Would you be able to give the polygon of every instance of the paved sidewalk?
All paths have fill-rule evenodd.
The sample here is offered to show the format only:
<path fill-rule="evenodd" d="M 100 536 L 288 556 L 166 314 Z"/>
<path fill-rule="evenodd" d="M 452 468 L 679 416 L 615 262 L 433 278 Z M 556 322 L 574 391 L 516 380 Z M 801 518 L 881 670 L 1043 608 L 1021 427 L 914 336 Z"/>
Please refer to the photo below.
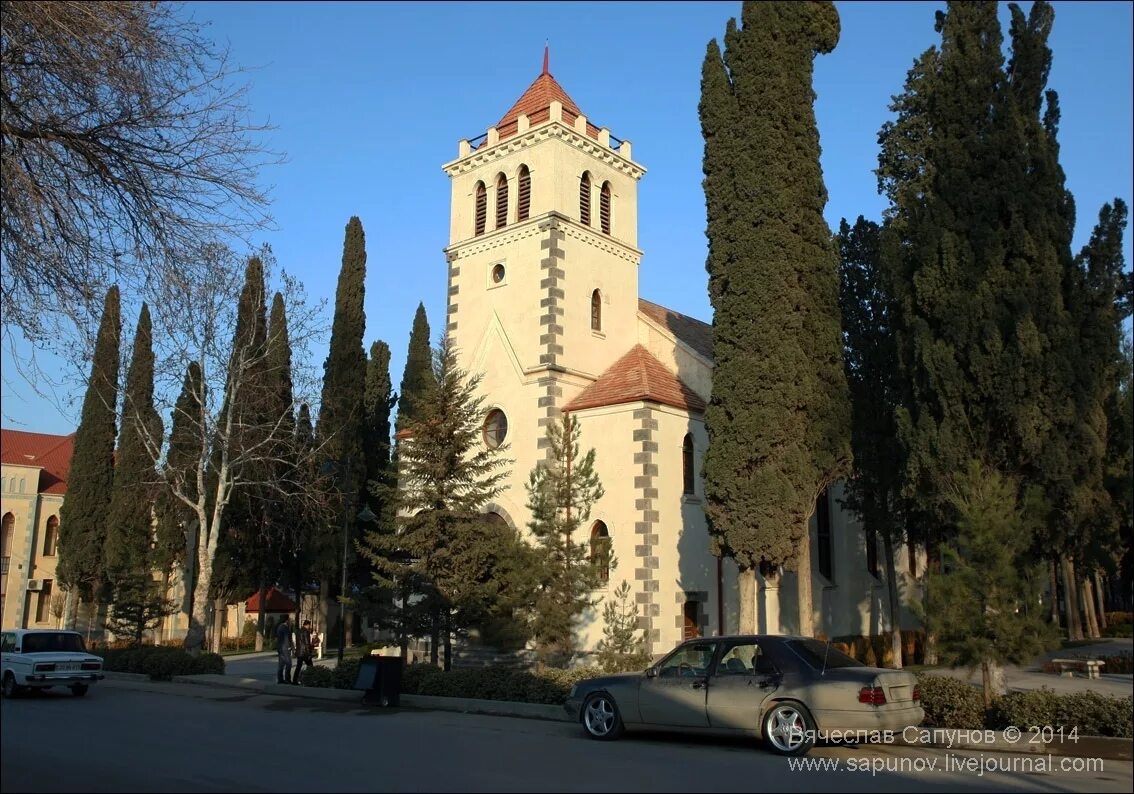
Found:
<path fill-rule="evenodd" d="M 1134 674 L 1103 673 L 1098 679 L 1088 679 L 1082 674 L 1066 677 L 1055 674 L 1042 672 L 1042 662 L 1055 658 L 1095 657 L 1131 653 L 1134 648 L 1134 641 L 1129 638 L 1106 638 L 1096 643 L 1077 647 L 1053 650 L 1038 657 L 1034 664 L 1026 667 L 1005 666 L 1005 683 L 1009 691 L 1026 691 L 1045 687 L 1062 694 L 1090 691 L 1109 696 L 1126 697 L 1134 693 Z M 943 667 L 923 670 L 923 672 L 959 678 L 975 685 L 981 685 L 981 673 L 979 669 L 970 673 L 965 668 L 953 669 Z"/>

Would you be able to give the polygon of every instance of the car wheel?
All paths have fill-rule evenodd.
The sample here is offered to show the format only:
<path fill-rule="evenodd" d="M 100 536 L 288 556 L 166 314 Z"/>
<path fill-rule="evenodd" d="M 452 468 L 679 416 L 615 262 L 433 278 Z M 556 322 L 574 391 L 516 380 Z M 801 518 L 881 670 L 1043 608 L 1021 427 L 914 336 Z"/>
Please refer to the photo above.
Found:
<path fill-rule="evenodd" d="M 763 723 L 763 736 L 769 747 L 775 753 L 786 756 L 797 756 L 806 754 L 815 744 L 815 735 L 814 722 L 806 708 L 802 704 L 790 701 L 776 703 L 765 716 Z"/>
<path fill-rule="evenodd" d="M 81 697 L 86 695 L 88 691 L 90 685 L 82 684 L 77 684 L 70 687 L 72 694 L 77 697 Z"/>
<path fill-rule="evenodd" d="M 599 693 L 590 696 L 586 701 L 583 708 L 582 723 L 589 737 L 598 740 L 611 740 L 616 738 L 623 732 L 624 728 L 616 703 L 610 695 L 605 693 Z"/>
<path fill-rule="evenodd" d="M 20 688 L 16 683 L 14 675 L 10 672 L 4 675 L 2 686 L 2 690 L 4 698 L 12 698 L 17 696 L 20 692 Z"/>

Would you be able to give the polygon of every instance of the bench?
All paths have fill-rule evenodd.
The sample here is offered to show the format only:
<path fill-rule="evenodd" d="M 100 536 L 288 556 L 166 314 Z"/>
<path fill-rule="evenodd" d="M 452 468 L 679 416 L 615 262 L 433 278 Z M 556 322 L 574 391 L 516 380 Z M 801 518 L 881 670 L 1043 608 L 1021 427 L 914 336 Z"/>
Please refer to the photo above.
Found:
<path fill-rule="evenodd" d="M 1051 662 L 1057 669 L 1061 676 L 1072 677 L 1075 671 L 1085 672 L 1088 679 L 1098 679 L 1100 676 L 1100 668 L 1104 666 L 1105 662 L 1098 660 L 1076 659 L 1052 659 Z"/>

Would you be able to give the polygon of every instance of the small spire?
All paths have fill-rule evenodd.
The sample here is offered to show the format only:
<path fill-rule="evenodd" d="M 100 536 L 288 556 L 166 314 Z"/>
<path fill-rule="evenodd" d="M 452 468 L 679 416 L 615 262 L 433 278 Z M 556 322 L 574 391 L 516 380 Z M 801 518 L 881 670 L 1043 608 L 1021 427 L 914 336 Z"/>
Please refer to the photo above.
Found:
<path fill-rule="evenodd" d="M 549 44 L 545 40 L 545 49 L 543 59 L 542 75 L 549 75 Z"/>

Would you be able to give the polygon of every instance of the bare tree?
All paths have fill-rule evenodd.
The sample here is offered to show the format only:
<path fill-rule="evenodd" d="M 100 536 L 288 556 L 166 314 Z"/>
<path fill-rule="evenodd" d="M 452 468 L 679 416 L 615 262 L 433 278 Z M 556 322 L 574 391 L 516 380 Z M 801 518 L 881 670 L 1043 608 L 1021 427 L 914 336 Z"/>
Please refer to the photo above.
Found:
<path fill-rule="evenodd" d="M 200 278 L 210 272 L 180 252 L 199 250 L 205 240 L 240 238 L 270 222 L 265 213 L 268 198 L 256 184 L 260 168 L 281 158 L 265 149 L 257 138 L 269 128 L 251 123 L 245 102 L 247 86 L 233 80 L 241 71 L 230 66 L 226 53 L 202 35 L 203 27 L 175 3 L 88 1 L 78 2 L 0 2 L 0 166 L 3 276 L 0 285 L 3 331 L 8 338 L 16 328 L 35 344 L 55 343 L 76 325 L 83 329 L 110 282 L 117 282 L 124 292 L 145 300 L 180 276 Z"/>
<path fill-rule="evenodd" d="M 263 280 L 257 285 L 245 285 L 235 253 L 215 244 L 201 252 L 197 271 L 206 278 L 169 278 L 155 307 L 155 346 L 159 351 L 162 402 L 174 419 L 191 429 L 191 440 L 178 450 L 179 466 L 164 465 L 166 452 L 159 437 L 150 437 L 147 444 L 167 495 L 184 506 L 185 580 L 191 588 L 190 627 L 184 646 L 193 653 L 202 649 L 212 601 L 218 596 L 213 579 L 218 547 L 226 528 L 226 514 L 237 491 L 254 487 L 267 498 L 294 499 L 299 487 L 301 457 L 319 454 L 319 450 L 297 445 L 291 428 L 294 404 L 272 414 L 248 410 L 249 405 L 258 402 L 269 362 L 269 344 L 245 344 L 251 338 L 268 339 L 282 329 L 238 326 L 236 308 L 249 289 L 265 289 Z M 277 277 L 286 300 L 296 404 L 314 391 L 317 380 L 310 366 L 309 343 L 326 329 L 318 323 L 322 306 L 308 307 L 301 284 L 281 272 Z M 274 260 L 266 246 L 257 254 L 270 281 Z M 191 400 L 176 400 L 179 390 L 190 387 L 194 392 Z M 262 315 L 251 314 L 251 322 L 261 322 Z M 191 366 L 195 377 L 181 378 Z M 252 295 L 254 301 L 263 300 L 263 295 Z"/>

